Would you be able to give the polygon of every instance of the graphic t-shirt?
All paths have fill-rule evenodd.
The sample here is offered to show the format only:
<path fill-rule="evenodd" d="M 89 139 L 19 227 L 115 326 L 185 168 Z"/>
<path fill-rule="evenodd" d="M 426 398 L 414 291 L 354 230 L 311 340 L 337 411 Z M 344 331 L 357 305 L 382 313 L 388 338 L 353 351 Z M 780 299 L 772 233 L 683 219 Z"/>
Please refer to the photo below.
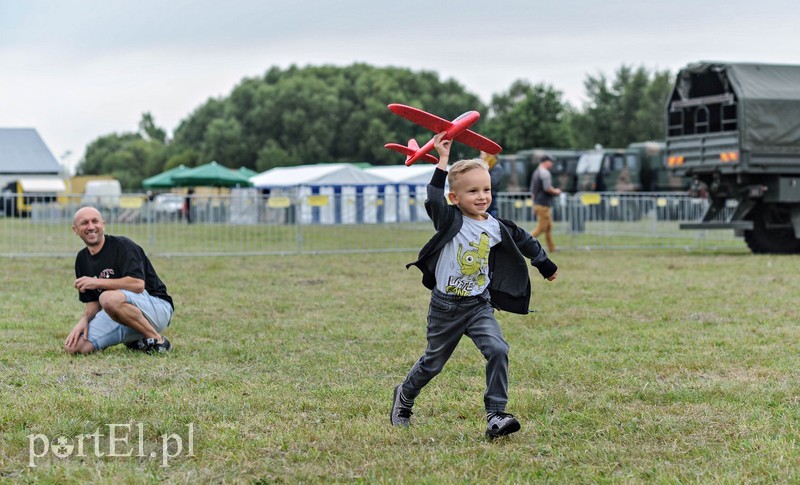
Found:
<path fill-rule="evenodd" d="M 120 278 L 128 276 L 145 281 L 145 289 L 150 295 L 164 300 L 173 305 L 172 299 L 167 292 L 167 288 L 157 275 L 150 261 L 142 248 L 128 238 L 119 236 L 105 235 L 105 241 L 101 250 L 95 255 L 91 255 L 87 248 L 82 249 L 76 257 L 75 268 L 76 278 L 87 276 L 99 278 Z M 79 294 L 80 301 L 85 303 L 99 300 L 101 290 L 88 290 Z"/>
<path fill-rule="evenodd" d="M 445 245 L 440 254 L 436 268 L 436 286 L 441 292 L 458 296 L 474 296 L 481 295 L 489 284 L 489 256 L 491 248 L 500 242 L 501 238 L 499 222 L 491 216 L 481 222 L 464 216 L 462 228 L 457 235 Z"/>

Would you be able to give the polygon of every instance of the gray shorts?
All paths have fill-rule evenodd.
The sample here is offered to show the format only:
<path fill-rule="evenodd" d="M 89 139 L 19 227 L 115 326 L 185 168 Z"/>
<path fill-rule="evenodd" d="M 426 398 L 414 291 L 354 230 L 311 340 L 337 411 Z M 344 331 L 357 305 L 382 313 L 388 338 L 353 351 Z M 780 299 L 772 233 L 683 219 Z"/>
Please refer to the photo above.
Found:
<path fill-rule="evenodd" d="M 88 339 L 97 351 L 123 342 L 131 342 L 144 338 L 142 334 L 113 320 L 105 311 L 101 310 L 89 323 Z M 169 325 L 173 311 L 171 304 L 160 298 L 151 296 L 146 290 L 141 293 L 136 293 L 125 290 L 120 290 L 126 297 L 127 302 L 132 304 L 141 310 L 143 314 L 153 327 L 159 334 Z"/>

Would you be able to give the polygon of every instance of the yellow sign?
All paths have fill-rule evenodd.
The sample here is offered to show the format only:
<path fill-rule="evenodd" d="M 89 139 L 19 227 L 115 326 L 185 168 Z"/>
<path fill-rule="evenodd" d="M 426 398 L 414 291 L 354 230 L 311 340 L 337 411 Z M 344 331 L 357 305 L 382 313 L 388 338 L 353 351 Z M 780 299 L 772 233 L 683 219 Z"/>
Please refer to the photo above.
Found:
<path fill-rule="evenodd" d="M 144 197 L 140 196 L 121 196 L 119 200 L 120 207 L 124 209 L 137 209 L 141 208 L 144 202 Z"/>
<path fill-rule="evenodd" d="M 582 205 L 599 205 L 601 202 L 601 195 L 596 193 L 586 193 L 581 195 L 580 201 Z"/>
<path fill-rule="evenodd" d="M 277 196 L 275 197 L 270 197 L 267 202 L 267 207 L 274 209 L 278 209 L 287 208 L 291 206 L 291 201 L 289 197 L 283 197 Z"/>
<path fill-rule="evenodd" d="M 309 206 L 314 207 L 322 207 L 327 206 L 329 202 L 328 200 L 328 196 L 324 195 L 310 195 L 307 199 Z"/>

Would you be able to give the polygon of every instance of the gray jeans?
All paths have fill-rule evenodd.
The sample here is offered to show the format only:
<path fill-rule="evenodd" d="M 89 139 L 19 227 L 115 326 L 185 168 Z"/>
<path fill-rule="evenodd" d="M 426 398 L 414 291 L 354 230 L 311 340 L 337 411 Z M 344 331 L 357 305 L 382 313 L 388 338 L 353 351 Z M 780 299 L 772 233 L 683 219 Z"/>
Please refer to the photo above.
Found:
<path fill-rule="evenodd" d="M 486 359 L 486 388 L 484 399 L 487 412 L 504 412 L 507 403 L 508 371 L 508 345 L 494 316 L 494 309 L 490 306 L 488 290 L 480 297 L 457 297 L 445 294 L 435 289 L 432 293 L 427 322 L 427 348 L 423 356 L 415 363 L 402 384 L 403 396 L 411 401 L 418 396 L 422 388 L 441 371 L 455 349 L 463 335 L 470 337 Z"/>

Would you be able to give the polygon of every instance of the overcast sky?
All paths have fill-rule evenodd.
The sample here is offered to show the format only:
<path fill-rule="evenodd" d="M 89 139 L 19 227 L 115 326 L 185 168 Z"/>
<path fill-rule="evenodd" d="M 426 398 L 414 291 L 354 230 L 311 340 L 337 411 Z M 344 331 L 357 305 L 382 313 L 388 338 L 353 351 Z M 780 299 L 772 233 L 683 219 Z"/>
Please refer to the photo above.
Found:
<path fill-rule="evenodd" d="M 517 79 L 550 84 L 576 107 L 583 102 L 583 82 L 587 75 L 612 74 L 623 64 L 675 72 L 687 63 L 703 60 L 751 62 L 800 63 L 800 0 L 690 0 L 654 1 L 524 0 L 496 1 L 283 0 L 0 0 L 0 127 L 36 127 L 56 158 L 73 167 L 81 158 L 88 143 L 109 133 L 135 131 L 142 112 L 151 112 L 157 123 L 171 134 L 180 122 L 209 97 L 227 96 L 244 77 L 259 76 L 272 66 L 368 63 L 380 67 L 391 66 L 437 71 L 442 79 L 453 78 L 488 103 L 492 94 L 503 92 Z"/>

